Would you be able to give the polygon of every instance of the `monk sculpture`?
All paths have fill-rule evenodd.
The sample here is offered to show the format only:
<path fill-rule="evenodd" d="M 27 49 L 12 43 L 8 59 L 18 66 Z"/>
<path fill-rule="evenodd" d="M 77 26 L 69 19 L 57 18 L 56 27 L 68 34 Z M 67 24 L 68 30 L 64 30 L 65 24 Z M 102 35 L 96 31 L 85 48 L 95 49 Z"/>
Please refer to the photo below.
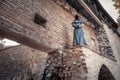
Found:
<path fill-rule="evenodd" d="M 73 42 L 73 46 L 83 45 L 87 45 L 84 35 L 84 33 L 82 29 L 83 25 L 84 27 L 84 22 L 82 22 L 79 18 L 77 14 L 75 17 L 75 19 L 72 23 L 72 25 L 74 28 L 74 33 Z"/>

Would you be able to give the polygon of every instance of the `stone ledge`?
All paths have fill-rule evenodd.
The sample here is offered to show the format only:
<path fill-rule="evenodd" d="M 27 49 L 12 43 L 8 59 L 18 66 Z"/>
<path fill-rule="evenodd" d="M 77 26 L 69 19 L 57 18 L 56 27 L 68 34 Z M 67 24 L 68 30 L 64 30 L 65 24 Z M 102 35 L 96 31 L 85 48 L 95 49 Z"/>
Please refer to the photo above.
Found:
<path fill-rule="evenodd" d="M 100 55 L 101 56 L 105 57 L 114 61 L 117 62 L 114 56 L 108 56 L 102 53 L 100 53 L 100 52 L 90 48 L 90 47 L 82 45 L 77 46 L 73 47 L 70 49 L 82 48 L 86 48 Z"/>

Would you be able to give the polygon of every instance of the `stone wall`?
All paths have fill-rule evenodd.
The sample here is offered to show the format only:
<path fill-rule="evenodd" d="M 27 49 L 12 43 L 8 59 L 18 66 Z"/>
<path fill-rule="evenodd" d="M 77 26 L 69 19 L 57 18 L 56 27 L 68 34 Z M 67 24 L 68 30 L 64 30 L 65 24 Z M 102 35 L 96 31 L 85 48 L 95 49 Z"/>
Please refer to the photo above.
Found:
<path fill-rule="evenodd" d="M 100 53 L 101 53 L 109 57 L 114 57 L 113 54 L 112 48 L 110 44 L 110 42 L 106 33 L 105 29 L 101 26 L 99 27 L 100 26 L 96 26 L 95 33 L 98 43 L 98 45 Z M 108 27 L 107 25 L 106 27 Z"/>
<path fill-rule="evenodd" d="M 54 80 L 52 79 L 61 80 L 87 80 L 87 69 L 84 57 L 84 54 L 81 52 L 83 52 L 81 48 L 82 47 L 76 47 L 78 48 L 68 49 L 60 49 L 53 52 L 49 54 L 49 57 L 46 63 L 46 67 L 45 67 L 43 75 L 38 75 L 39 77 L 39 79 L 43 80 Z M 42 79 L 41 78 L 42 76 Z"/>
<path fill-rule="evenodd" d="M 106 57 L 103 55 L 101 55 L 102 53 L 97 52 L 91 49 L 90 49 L 83 47 L 83 52 L 86 57 L 85 58 L 86 65 L 87 65 L 88 72 L 87 76 L 88 74 L 88 80 L 98 80 L 98 77 L 100 80 L 99 76 L 100 78 L 100 72 L 102 71 L 100 71 L 103 65 L 105 65 L 110 72 L 110 73 L 105 72 L 107 73 L 105 74 L 110 74 L 111 76 L 112 77 L 107 77 L 110 75 L 106 75 L 102 74 L 105 76 L 103 77 L 108 79 L 106 80 L 110 80 L 110 79 L 114 80 L 118 80 L 120 79 L 119 74 L 120 76 L 120 64 L 119 66 L 120 62 L 120 54 L 119 56 L 120 51 L 120 47 L 119 42 L 120 44 L 120 39 L 117 34 L 113 32 L 113 30 L 109 28 L 106 24 L 103 24 L 103 29 L 101 28 L 102 30 L 100 30 L 101 32 L 104 28 L 103 34 L 104 32 L 105 34 L 104 33 L 103 36 L 104 37 L 99 37 L 102 36 L 102 33 L 100 36 L 96 36 L 101 38 L 103 38 L 100 40 L 107 38 L 108 41 L 105 41 L 105 44 L 109 44 L 107 45 L 111 46 L 112 51 L 111 50 L 105 53 L 109 56 L 107 56 Z M 110 58 L 109 54 L 110 56 L 111 51 L 112 53 L 113 57 L 114 56 L 111 60 Z M 98 31 L 97 31 L 98 33 L 100 32 Z M 100 43 L 99 40 L 98 42 Z M 102 43 L 104 43 L 103 41 Z M 108 48 L 107 50 L 109 50 Z"/>
<path fill-rule="evenodd" d="M 120 44 L 119 46 L 120 42 L 120 39 L 118 35 L 115 34 L 117 33 L 115 33 L 109 28 L 108 28 L 106 24 L 104 24 L 104 28 L 107 34 L 108 38 L 110 42 L 111 48 L 112 46 L 113 54 L 114 55 L 116 60 L 117 60 L 118 64 L 120 64 Z"/>
<path fill-rule="evenodd" d="M 114 61 L 116 60 L 109 59 L 101 55 L 97 52 L 94 50 L 90 49 L 86 47 L 80 46 L 69 49 L 59 49 L 50 53 L 49 54 L 49 55 L 38 50 L 34 49 L 24 46 L 18 46 L 9 48 L 2 50 L 0 52 L 0 79 L 3 80 L 28 80 L 26 79 L 33 80 L 48 80 L 53 78 L 65 80 L 80 80 L 78 79 L 85 80 L 98 80 L 99 75 L 102 65 L 105 65 L 110 71 L 113 76 L 114 76 L 115 80 L 119 80 L 120 79 L 119 74 L 120 69 L 119 62 Z"/>
<path fill-rule="evenodd" d="M 73 19 L 73 15 L 70 13 L 69 13 L 56 4 L 55 2 L 51 0 L 46 1 L 42 0 L 23 0 L 19 1 L 13 0 L 14 1 L 8 0 L 4 0 L 0 1 L 0 9 L 1 27 L 0 29 L 4 31 L 6 33 L 3 33 L 5 36 L 6 37 L 13 39 L 16 41 L 17 41 L 24 44 L 30 45 L 30 43 L 34 43 L 33 44 L 32 46 L 34 47 L 35 42 L 37 46 L 37 44 L 43 45 L 43 44 L 53 48 L 55 48 L 62 45 L 63 46 L 67 46 L 71 45 L 72 41 L 72 36 L 73 30 L 71 26 L 71 23 Z M 34 24 L 34 19 L 35 13 L 39 14 L 41 16 L 47 21 L 45 25 L 46 26 L 45 28 L 42 26 L 35 23 Z M 6 32 L 7 30 L 7 34 Z M 5 26 L 7 27 L 4 27 Z M 54 44 L 55 43 L 57 44 Z"/>
<path fill-rule="evenodd" d="M 38 50 L 30 48 L 26 46 L 20 46 L 22 45 L 18 46 L 17 46 L 4 49 L 0 51 L 0 80 L 35 80 L 47 80 L 55 78 L 58 80 L 60 79 L 65 80 L 77 80 L 75 79 L 87 80 L 87 69 L 85 61 L 83 52 L 81 48 L 81 47 L 69 49 L 59 49 L 53 52 L 49 53 L 49 55 L 46 54 L 48 53 L 44 53 Z"/>
<path fill-rule="evenodd" d="M 98 80 L 98 79 L 100 72 L 102 66 L 104 65 L 108 68 L 111 73 L 107 73 L 106 71 L 106 73 L 111 75 L 112 74 L 112 76 L 110 77 L 106 76 L 105 77 L 109 78 L 105 80 L 114 80 L 114 79 L 112 79 L 110 78 L 113 76 L 115 78 L 115 80 L 118 80 L 120 79 L 120 75 L 119 77 L 120 73 L 120 68 L 119 61 L 116 62 L 116 61 L 103 56 L 99 54 L 97 53 L 99 52 L 97 52 L 85 47 L 81 48 L 83 49 L 83 53 L 85 56 L 85 61 L 87 68 L 88 71 L 87 76 L 87 80 Z M 103 75 L 104 77 L 104 74 Z"/>
<path fill-rule="evenodd" d="M 47 54 L 35 49 L 30 48 L 25 46 L 14 46 L 16 47 L 7 48 L 3 50 L 0 50 L 0 80 L 33 80 L 35 77 L 36 73 L 43 73 L 44 67 L 40 67 L 46 65 L 44 64 L 46 60 L 47 56 Z"/>
<path fill-rule="evenodd" d="M 83 31 L 84 31 L 86 40 L 90 49 L 84 47 L 80 47 L 72 48 L 73 33 L 73 29 L 71 25 L 71 23 L 74 19 L 74 15 L 72 14 L 76 13 L 75 9 L 74 9 L 67 4 L 65 0 L 45 0 L 47 1 L 41 0 L 1 0 L 0 3 L 0 33 L 1 35 L 1 30 L 4 36 L 14 40 L 32 47 L 37 48 L 33 49 L 25 46 L 18 46 L 10 48 L 3 50 L 0 51 L 0 76 L 1 80 L 7 80 L 11 79 L 16 80 L 24 79 L 22 80 L 31 79 L 40 80 L 45 78 L 48 79 L 55 77 L 60 78 L 67 80 L 80 80 L 78 79 L 85 80 L 98 80 L 98 76 L 100 71 L 100 69 L 103 64 L 107 66 L 108 68 L 112 73 L 116 80 L 120 79 L 119 75 L 120 68 L 119 63 L 120 65 L 120 54 L 119 56 L 120 51 L 119 42 L 120 40 L 117 35 L 112 32 L 106 25 L 106 27 L 104 26 L 105 31 L 101 31 L 102 34 L 98 33 L 97 37 L 99 37 L 103 35 L 102 38 L 104 38 L 104 34 L 103 34 L 106 30 L 105 37 L 105 39 L 107 34 L 109 40 L 108 44 L 107 46 L 106 39 L 104 42 L 103 40 L 101 45 L 105 45 L 105 48 L 109 46 L 111 46 L 113 51 L 113 56 L 114 54 L 116 61 L 105 57 L 98 54 L 99 53 L 92 50 L 94 50 L 98 51 L 98 45 L 94 30 L 90 25 L 85 24 Z M 47 21 L 44 26 L 34 23 L 34 19 L 35 13 L 42 17 Z M 35 50 L 38 49 L 43 50 L 47 52 L 47 48 L 46 48 L 42 45 L 45 45 L 51 48 L 53 48 L 58 49 L 51 53 L 49 56 L 45 53 L 38 50 Z M 109 51 L 112 52 L 111 49 L 104 54 L 109 54 Z M 60 50 L 57 48 L 61 48 L 62 47 L 65 49 Z M 37 46 L 40 45 L 42 46 Z"/>
<path fill-rule="evenodd" d="M 72 47 L 73 33 L 73 29 L 71 25 L 71 23 L 74 19 L 74 15 L 73 14 L 77 13 L 74 8 L 73 8 L 64 0 L 58 0 L 56 3 L 56 0 L 45 1 L 43 0 L 22 0 L 18 1 L 14 0 L 13 1 L 9 0 L 4 0 L 0 1 L 0 20 L 1 24 L 0 30 L 1 30 L 4 31 L 4 32 L 0 33 L 4 35 L 4 37 L 6 37 L 16 41 L 23 44 L 33 47 L 37 49 L 39 48 L 39 49 L 47 52 L 48 48 L 44 47 L 44 45 L 45 45 L 51 48 L 57 48 L 62 46 L 65 47 L 69 48 Z M 84 28 L 85 36 L 89 45 L 92 45 L 91 48 L 96 48 L 95 43 L 94 43 L 96 40 L 94 35 L 94 31 L 89 27 L 91 26 L 87 25 Z M 45 27 L 42 26 L 38 24 L 34 23 L 34 19 L 35 13 L 44 18 L 47 22 L 45 23 Z M 84 21 L 84 18 L 80 15 L 83 19 Z"/>

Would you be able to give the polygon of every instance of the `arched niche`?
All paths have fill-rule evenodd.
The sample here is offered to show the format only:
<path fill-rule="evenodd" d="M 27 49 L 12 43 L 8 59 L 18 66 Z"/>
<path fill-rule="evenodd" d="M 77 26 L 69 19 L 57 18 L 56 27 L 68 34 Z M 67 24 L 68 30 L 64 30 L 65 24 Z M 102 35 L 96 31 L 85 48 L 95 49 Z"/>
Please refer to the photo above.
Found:
<path fill-rule="evenodd" d="M 103 64 L 101 67 L 98 78 L 98 80 L 115 80 L 114 76 L 112 74 L 108 68 L 106 68 L 108 67 Z"/>

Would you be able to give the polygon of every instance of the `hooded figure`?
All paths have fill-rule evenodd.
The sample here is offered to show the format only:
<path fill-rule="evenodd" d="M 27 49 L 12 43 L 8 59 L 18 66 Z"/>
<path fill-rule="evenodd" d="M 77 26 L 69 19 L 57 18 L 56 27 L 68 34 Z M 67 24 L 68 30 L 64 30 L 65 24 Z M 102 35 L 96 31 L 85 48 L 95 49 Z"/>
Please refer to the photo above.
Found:
<path fill-rule="evenodd" d="M 84 25 L 84 23 L 80 20 L 79 19 L 78 14 L 77 16 L 76 14 L 75 19 L 72 23 L 72 25 L 74 28 L 74 33 L 73 46 L 82 45 L 87 45 L 86 41 L 85 40 L 84 33 L 82 29 L 82 28 Z"/>

